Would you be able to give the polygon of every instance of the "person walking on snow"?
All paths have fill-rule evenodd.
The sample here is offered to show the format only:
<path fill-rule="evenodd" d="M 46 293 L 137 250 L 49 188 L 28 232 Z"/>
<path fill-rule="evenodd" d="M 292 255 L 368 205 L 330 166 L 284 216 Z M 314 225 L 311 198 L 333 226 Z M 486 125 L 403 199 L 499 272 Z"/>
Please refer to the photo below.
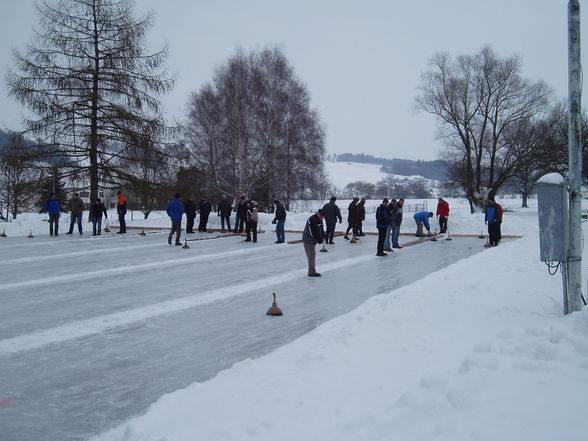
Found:
<path fill-rule="evenodd" d="M 199 207 L 200 221 L 198 229 L 199 232 L 207 232 L 207 225 L 209 216 L 211 211 L 212 211 L 212 207 L 209 201 L 207 196 L 203 196 L 201 202 L 200 200 Z"/>
<path fill-rule="evenodd" d="M 386 238 L 386 234 L 389 227 L 389 220 L 388 199 L 384 197 L 382 204 L 377 208 L 376 213 L 376 226 L 378 230 L 377 255 L 381 257 L 389 255 L 386 253 L 384 253 L 384 242 Z"/>
<path fill-rule="evenodd" d="M 308 263 L 308 276 L 313 277 L 319 277 L 322 275 L 317 272 L 315 267 L 316 253 L 315 245 L 323 243 L 325 234 L 323 228 L 324 211 L 320 208 L 316 213 L 308 218 L 302 236 L 302 240 Z"/>
<path fill-rule="evenodd" d="M 196 206 L 194 201 L 194 197 L 190 194 L 184 204 L 185 213 L 187 218 L 186 229 L 186 234 L 192 234 L 194 233 L 193 229 L 194 223 L 196 216 Z"/>
<path fill-rule="evenodd" d="M 217 216 L 220 216 L 221 220 L 221 232 L 224 233 L 226 232 L 225 227 L 225 222 L 229 231 L 231 230 L 230 219 L 231 213 L 233 208 L 230 203 L 227 199 L 227 197 L 224 193 L 221 197 L 221 200 L 217 206 Z"/>
<path fill-rule="evenodd" d="M 166 211 L 171 220 L 172 225 L 171 230 L 168 237 L 168 244 L 171 245 L 172 241 L 173 234 L 176 233 L 175 246 L 181 245 L 180 240 L 182 227 L 181 226 L 182 217 L 184 213 L 184 207 L 181 201 L 181 196 L 180 192 L 175 194 L 175 199 L 169 202 Z"/>
<path fill-rule="evenodd" d="M 70 224 L 69 231 L 65 234 L 73 234 L 74 226 L 77 222 L 79 234 L 83 234 L 82 229 L 82 219 L 83 211 L 85 207 L 83 201 L 79 197 L 78 193 L 74 193 L 72 198 L 69 204 L 70 212 Z"/>
<path fill-rule="evenodd" d="M 414 221 L 415 220 L 417 227 L 416 237 L 424 237 L 423 230 L 423 225 L 427 230 L 427 234 L 431 236 L 430 229 L 429 218 L 433 218 L 433 212 L 422 211 L 416 213 L 413 217 Z"/>
<path fill-rule="evenodd" d="M 257 242 L 257 233 L 258 217 L 258 213 L 256 207 L 252 201 L 247 201 L 245 205 L 247 209 L 246 220 L 246 230 L 247 238 L 244 240 L 247 242 Z M 252 241 L 251 234 L 254 236 Z"/>
<path fill-rule="evenodd" d="M 276 235 L 277 237 L 276 244 L 285 243 L 285 233 L 284 228 L 287 215 L 285 208 L 279 200 L 275 198 L 274 202 L 275 206 L 275 218 L 273 219 L 272 224 L 276 224 Z"/>
<path fill-rule="evenodd" d="M 322 209 L 324 213 L 324 218 L 326 225 L 326 235 L 325 239 L 327 244 L 334 244 L 333 240 L 334 236 L 337 219 L 338 219 L 339 223 L 342 223 L 342 218 L 340 210 L 336 203 L 336 198 L 337 197 L 333 196 L 328 203 L 324 205 Z"/>
<path fill-rule="evenodd" d="M 447 229 L 448 218 L 450 210 L 448 202 L 443 199 L 444 198 L 439 197 L 438 202 L 436 214 L 438 218 L 439 222 L 440 229 L 440 233 L 446 233 Z"/>
<path fill-rule="evenodd" d="M 48 200 L 45 205 L 45 209 L 49 216 L 49 226 L 50 236 L 58 236 L 60 211 L 61 209 L 60 202 L 56 197 L 55 193 L 51 192 Z"/>
<path fill-rule="evenodd" d="M 118 202 L 117 200 L 117 210 L 119 221 L 120 228 L 117 234 L 126 234 L 126 223 L 125 218 L 127 211 L 127 200 L 125 196 L 119 191 L 117 193 Z"/>
<path fill-rule="evenodd" d="M 101 235 L 102 216 L 104 215 L 105 219 L 109 218 L 108 217 L 106 208 L 102 202 L 100 198 L 96 198 L 95 202 L 91 206 L 90 210 L 91 214 L 91 219 L 93 226 L 93 236 Z"/>

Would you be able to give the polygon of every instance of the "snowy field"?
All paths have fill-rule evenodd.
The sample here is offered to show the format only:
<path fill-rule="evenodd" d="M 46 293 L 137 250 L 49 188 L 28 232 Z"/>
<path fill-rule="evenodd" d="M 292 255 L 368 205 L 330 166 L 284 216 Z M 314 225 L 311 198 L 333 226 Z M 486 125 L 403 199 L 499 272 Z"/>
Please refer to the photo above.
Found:
<path fill-rule="evenodd" d="M 100 441 L 289 440 L 396 440 L 400 441 L 459 440 L 585 440 L 588 433 L 584 407 L 588 393 L 588 315 L 584 312 L 562 317 L 561 275 L 550 276 L 539 258 L 536 208 L 520 209 L 520 200 L 500 201 L 506 209 L 502 234 L 522 234 L 524 238 L 504 240 L 497 248 L 483 249 L 484 241 L 473 237 L 426 242 L 402 249 L 383 259 L 375 256 L 376 238 L 369 235 L 353 245 L 338 237 L 327 253 L 317 253 L 318 279 L 308 278 L 302 245 L 275 245 L 270 216 L 261 214 L 259 242 L 253 245 L 232 237 L 190 242 L 191 249 L 167 246 L 165 233 L 90 238 L 88 234 L 50 238 L 42 215 L 24 215 L 6 226 L 7 238 L 1 239 L 0 380 L 0 424 L 2 441 L 86 440 Z M 470 215 L 465 201 L 450 199 L 449 232 L 477 235 L 484 227 L 483 214 Z M 157 212 L 149 221 L 132 220 L 130 226 L 168 227 L 168 219 Z M 309 213 L 289 214 L 286 229 L 301 230 Z M 266 317 L 272 292 L 276 292 L 284 317 Z M 413 241 L 414 223 L 407 214 L 402 227 L 401 243 Z M 375 231 L 373 215 L 368 208 L 365 231 Z M 287 240 L 300 239 L 300 233 L 286 233 Z M 68 218 L 64 216 L 60 233 L 65 233 Z M 25 237 L 33 229 L 35 238 Z"/>

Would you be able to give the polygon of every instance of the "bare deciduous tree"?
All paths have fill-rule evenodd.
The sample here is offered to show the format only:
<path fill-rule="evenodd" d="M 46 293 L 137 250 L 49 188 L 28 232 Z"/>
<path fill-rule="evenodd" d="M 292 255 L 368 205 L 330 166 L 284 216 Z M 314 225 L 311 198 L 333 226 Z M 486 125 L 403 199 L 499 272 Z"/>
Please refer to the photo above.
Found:
<path fill-rule="evenodd" d="M 438 54 L 432 57 L 429 69 L 421 75 L 420 95 L 416 99 L 416 109 L 435 115 L 440 122 L 439 135 L 447 147 L 445 157 L 452 165 L 452 179 L 460 184 L 468 199 L 472 213 L 483 199 L 496 193 L 506 180 L 513 176 L 519 165 L 516 153 L 518 147 L 507 136 L 507 132 L 516 132 L 516 125 L 526 124 L 544 113 L 550 101 L 552 93 L 545 83 L 528 81 L 521 77 L 521 65 L 519 57 L 499 58 L 488 46 L 473 56 L 460 56 L 453 60 L 446 54 Z"/>

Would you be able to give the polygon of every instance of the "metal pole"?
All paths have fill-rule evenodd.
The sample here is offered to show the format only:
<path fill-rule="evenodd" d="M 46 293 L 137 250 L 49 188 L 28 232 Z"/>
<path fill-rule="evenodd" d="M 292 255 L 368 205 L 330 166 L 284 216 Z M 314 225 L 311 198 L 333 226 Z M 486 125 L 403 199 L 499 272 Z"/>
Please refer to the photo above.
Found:
<path fill-rule="evenodd" d="M 581 227 L 581 190 L 582 168 L 581 133 L 581 90 L 582 84 L 580 46 L 580 5 L 578 0 L 569 0 L 568 7 L 568 65 L 569 109 L 568 135 L 569 149 L 569 231 L 568 254 L 568 290 L 569 312 L 580 311 L 582 307 L 581 294 L 581 238 L 582 234 Z"/>

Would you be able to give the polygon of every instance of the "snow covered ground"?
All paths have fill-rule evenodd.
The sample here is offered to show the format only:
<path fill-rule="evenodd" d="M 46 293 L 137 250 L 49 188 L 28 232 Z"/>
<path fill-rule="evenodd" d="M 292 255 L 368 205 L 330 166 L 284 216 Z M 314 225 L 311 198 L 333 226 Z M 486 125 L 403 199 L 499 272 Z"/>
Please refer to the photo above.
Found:
<path fill-rule="evenodd" d="M 376 258 L 373 235 L 352 246 L 339 237 L 327 253 L 317 253 L 317 267 L 324 277 L 310 280 L 305 275 L 305 259 L 300 245 L 274 245 L 273 233 L 260 234 L 258 244 L 244 244 L 239 237 L 192 242 L 190 251 L 166 245 L 164 234 L 93 239 L 76 235 L 49 239 L 39 215 L 29 215 L 7 225 L 8 238 L 2 239 L 0 333 L 0 426 L 7 441 L 86 439 L 94 433 L 93 441 L 268 440 L 464 440 L 585 440 L 588 432 L 584 408 L 588 391 L 588 316 L 585 311 L 562 317 L 560 275 L 550 276 L 539 258 L 536 208 L 519 209 L 519 200 L 500 201 L 506 209 L 502 234 L 524 234 L 523 239 L 503 241 L 497 248 L 484 249 L 479 238 L 458 238 L 409 246 L 385 258 Z M 482 214 L 470 215 L 465 201 L 449 200 L 452 208 L 448 229 L 454 234 L 478 234 L 484 227 Z M 264 316 L 274 290 L 285 316 L 273 318 Z M 286 229 L 301 229 L 309 213 L 289 214 Z M 147 222 L 131 221 L 131 225 L 167 226 L 169 220 L 158 214 Z M 415 223 L 406 215 L 401 232 L 413 233 Z M 261 215 L 260 228 L 271 230 L 271 215 Z M 366 231 L 373 231 L 373 216 L 368 209 Z M 35 239 L 23 237 L 35 227 Z M 300 234 L 287 233 L 287 240 L 298 239 Z M 400 243 L 415 239 L 404 235 Z"/>

